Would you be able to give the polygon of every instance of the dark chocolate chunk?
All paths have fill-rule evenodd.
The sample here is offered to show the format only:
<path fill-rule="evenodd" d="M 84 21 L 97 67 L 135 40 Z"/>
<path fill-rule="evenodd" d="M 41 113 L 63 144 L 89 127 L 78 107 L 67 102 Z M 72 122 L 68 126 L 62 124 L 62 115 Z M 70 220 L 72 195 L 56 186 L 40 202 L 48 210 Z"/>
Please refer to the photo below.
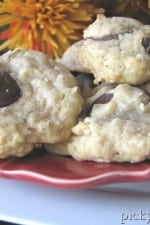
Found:
<path fill-rule="evenodd" d="M 81 113 L 81 117 L 85 117 L 90 115 L 89 114 L 91 113 L 92 108 L 94 104 L 105 104 L 109 102 L 113 98 L 113 94 L 111 93 L 105 93 L 102 95 L 93 102 L 91 106 L 90 104 L 90 106 L 85 108 Z"/>
<path fill-rule="evenodd" d="M 129 30 L 131 31 L 121 32 L 123 33 L 118 33 L 110 35 L 104 36 L 101 38 L 99 38 L 89 37 L 85 39 L 90 39 L 96 41 L 110 41 L 111 40 L 118 39 L 120 34 L 121 35 L 129 34 L 134 32 L 134 30 Z"/>
<path fill-rule="evenodd" d="M 8 72 L 0 72 L 0 107 L 4 107 L 8 106 L 13 103 L 17 101 L 20 97 L 21 95 L 21 91 L 17 83 L 11 76 Z"/>
<path fill-rule="evenodd" d="M 109 41 L 114 39 L 118 39 L 118 34 L 113 34 L 115 35 L 111 35 L 105 36 L 101 38 L 97 38 L 91 37 L 86 39 L 90 39 L 96 41 Z"/>
<path fill-rule="evenodd" d="M 106 104 L 107 103 L 112 99 L 113 95 L 114 94 L 109 93 L 105 93 L 102 95 L 93 102 L 93 106 L 95 104 Z"/>
<path fill-rule="evenodd" d="M 144 48 L 147 54 L 150 54 L 150 37 L 146 37 L 148 38 L 142 38 L 142 45 Z"/>

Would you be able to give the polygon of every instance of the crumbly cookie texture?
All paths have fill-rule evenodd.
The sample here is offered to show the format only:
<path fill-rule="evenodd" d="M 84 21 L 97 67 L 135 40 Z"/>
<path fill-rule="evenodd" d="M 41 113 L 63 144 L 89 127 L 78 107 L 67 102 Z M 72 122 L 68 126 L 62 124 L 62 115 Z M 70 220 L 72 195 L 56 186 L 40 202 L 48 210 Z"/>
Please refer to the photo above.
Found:
<path fill-rule="evenodd" d="M 18 156 L 20 157 L 30 152 L 37 144 L 46 143 L 57 143 L 68 138 L 71 133 L 71 128 L 75 125 L 77 117 L 81 110 L 83 100 L 82 100 L 76 80 L 68 70 L 63 66 L 57 63 L 46 55 L 40 52 L 21 49 L 17 49 L 12 51 L 9 51 L 0 57 L 0 84 L 1 88 L 0 93 L 0 158 L 4 158 L 8 156 Z"/>
<path fill-rule="evenodd" d="M 140 84 L 146 81 L 150 81 L 150 25 L 144 25 L 134 19 L 129 18 L 117 17 L 113 17 L 109 18 L 102 16 L 98 16 L 96 21 L 87 28 L 84 32 L 84 39 L 78 42 L 69 48 L 67 50 L 64 54 L 61 61 L 64 64 L 71 69 L 78 71 L 89 73 L 93 73 L 95 77 L 95 82 L 96 84 L 102 81 L 105 81 L 111 83 L 126 83 L 134 85 Z"/>
<path fill-rule="evenodd" d="M 90 37 L 97 38 L 102 38 L 104 37 L 122 33 L 127 32 L 131 32 L 134 30 L 140 29 L 143 25 L 142 23 L 132 18 L 122 17 L 106 17 L 103 15 L 98 15 L 96 20 L 84 30 L 84 35 L 83 33 L 84 38 L 92 38 Z"/>
<path fill-rule="evenodd" d="M 72 136 L 69 142 L 57 145 L 47 145 L 46 148 L 51 152 L 64 155 L 70 155 L 78 160 L 91 160 L 99 162 L 139 162 L 144 160 L 150 158 L 150 97 L 148 93 L 144 91 L 144 88 L 134 87 L 127 84 L 121 84 L 113 87 L 111 84 L 101 84 L 93 91 L 93 95 L 87 99 L 86 106 L 87 108 L 85 118 L 80 120 L 77 125 L 72 128 Z"/>

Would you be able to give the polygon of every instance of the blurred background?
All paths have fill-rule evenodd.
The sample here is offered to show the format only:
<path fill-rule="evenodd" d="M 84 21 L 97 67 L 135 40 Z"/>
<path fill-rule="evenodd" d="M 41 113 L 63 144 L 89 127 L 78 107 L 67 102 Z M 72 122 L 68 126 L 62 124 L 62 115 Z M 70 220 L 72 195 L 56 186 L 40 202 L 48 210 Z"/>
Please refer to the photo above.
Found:
<path fill-rule="evenodd" d="M 97 6 L 103 7 L 106 11 L 106 15 L 109 16 L 123 16 L 135 18 L 146 24 L 150 24 L 150 0 L 93 0 L 95 1 L 90 1 L 92 2 Z"/>

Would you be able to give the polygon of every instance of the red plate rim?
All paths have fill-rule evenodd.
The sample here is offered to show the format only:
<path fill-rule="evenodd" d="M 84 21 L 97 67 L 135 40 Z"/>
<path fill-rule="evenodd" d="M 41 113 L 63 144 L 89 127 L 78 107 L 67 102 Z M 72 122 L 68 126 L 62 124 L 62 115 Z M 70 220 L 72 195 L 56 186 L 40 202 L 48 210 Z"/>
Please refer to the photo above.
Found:
<path fill-rule="evenodd" d="M 98 186 L 106 184 L 118 183 L 129 182 L 135 182 L 150 181 L 150 160 L 141 163 L 137 163 L 133 164 L 129 163 L 100 163 L 92 162 L 88 161 L 82 162 L 77 161 L 69 157 L 60 156 L 49 154 L 42 149 L 34 150 L 31 154 L 22 158 L 13 158 L 15 157 L 0 160 L 0 177 L 12 179 L 17 179 L 21 180 L 34 182 L 48 185 L 51 187 L 70 189 L 87 188 Z"/>

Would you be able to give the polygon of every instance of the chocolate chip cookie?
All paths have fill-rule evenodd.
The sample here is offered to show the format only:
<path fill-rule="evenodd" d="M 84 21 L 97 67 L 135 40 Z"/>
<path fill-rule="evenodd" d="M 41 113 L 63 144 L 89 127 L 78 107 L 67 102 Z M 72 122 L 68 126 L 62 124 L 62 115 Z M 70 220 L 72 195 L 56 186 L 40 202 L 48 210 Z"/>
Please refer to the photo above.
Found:
<path fill-rule="evenodd" d="M 72 132 L 72 136 L 69 142 L 64 142 L 63 144 L 55 145 L 46 145 L 47 150 L 59 154 L 70 155 L 78 160 L 91 160 L 99 162 L 139 162 L 150 158 L 150 90 L 146 90 L 150 87 L 147 83 L 141 87 L 137 87 L 126 84 L 121 84 L 117 85 L 102 83 L 102 84 L 93 89 L 93 93 L 86 101 L 84 112 L 76 126 L 73 127 Z"/>
<path fill-rule="evenodd" d="M 8 156 L 16 156 L 20 157 L 30 152 L 36 146 L 42 143 L 57 143 L 68 138 L 71 132 L 71 128 L 75 125 L 77 117 L 81 110 L 83 100 L 82 100 L 76 80 L 68 70 L 63 66 L 57 63 L 46 55 L 40 52 L 21 49 L 15 49 L 17 50 L 9 51 L 1 56 L 0 57 L 0 158 L 4 158 Z"/>
<path fill-rule="evenodd" d="M 150 25 L 144 25 L 136 20 L 131 18 L 118 17 L 114 17 L 108 18 L 101 15 L 97 17 L 96 21 L 87 28 L 84 32 L 84 39 L 74 44 L 74 45 L 67 49 L 62 58 L 61 62 L 67 66 L 72 70 L 84 72 L 89 73 L 93 73 L 95 77 L 95 85 L 102 81 L 105 81 L 111 83 L 126 83 L 134 85 L 141 84 L 145 82 L 150 80 Z"/>

